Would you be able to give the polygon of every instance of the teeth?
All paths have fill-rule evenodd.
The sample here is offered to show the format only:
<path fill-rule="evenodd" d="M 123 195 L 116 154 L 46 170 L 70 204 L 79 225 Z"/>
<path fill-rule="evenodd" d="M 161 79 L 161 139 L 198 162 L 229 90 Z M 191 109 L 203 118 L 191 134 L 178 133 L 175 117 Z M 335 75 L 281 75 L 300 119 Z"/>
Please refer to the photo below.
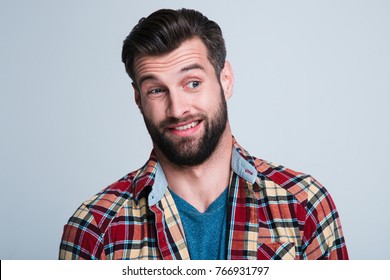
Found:
<path fill-rule="evenodd" d="M 179 130 L 185 130 L 195 127 L 199 122 L 197 121 L 195 121 L 191 123 L 183 126 L 177 127 L 174 129 Z"/>

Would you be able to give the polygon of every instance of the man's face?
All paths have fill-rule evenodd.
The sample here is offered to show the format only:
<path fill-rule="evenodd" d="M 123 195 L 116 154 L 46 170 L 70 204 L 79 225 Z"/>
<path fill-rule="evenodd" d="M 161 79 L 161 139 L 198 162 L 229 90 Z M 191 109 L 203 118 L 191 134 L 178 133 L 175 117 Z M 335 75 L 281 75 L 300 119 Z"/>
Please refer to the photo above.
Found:
<path fill-rule="evenodd" d="M 137 103 L 142 113 L 148 131 L 156 148 L 160 150 L 170 162 L 182 166 L 190 166 L 199 165 L 209 158 L 218 144 L 220 138 L 225 130 L 227 122 L 227 109 L 224 89 L 220 81 L 216 76 L 214 68 L 207 58 L 207 51 L 201 39 L 192 39 L 184 42 L 179 48 L 164 56 L 154 57 L 143 57 L 135 61 L 136 83 L 137 83 L 135 97 Z"/>

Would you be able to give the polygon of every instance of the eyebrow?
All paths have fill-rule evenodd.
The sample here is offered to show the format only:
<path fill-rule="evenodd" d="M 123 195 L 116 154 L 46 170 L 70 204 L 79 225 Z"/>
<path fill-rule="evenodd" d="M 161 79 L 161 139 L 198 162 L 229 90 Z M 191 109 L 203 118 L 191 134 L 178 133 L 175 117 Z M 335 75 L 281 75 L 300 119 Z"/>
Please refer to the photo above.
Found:
<path fill-rule="evenodd" d="M 198 69 L 204 71 L 205 71 L 205 68 L 201 65 L 197 63 L 193 63 L 195 64 L 192 64 L 181 69 L 180 72 L 181 73 L 187 72 L 191 70 Z"/>
<path fill-rule="evenodd" d="M 189 71 L 197 69 L 204 71 L 205 71 L 205 68 L 201 65 L 197 63 L 195 63 L 188 66 L 186 66 L 181 69 L 180 68 L 179 74 L 182 74 Z M 139 87 L 146 81 L 149 80 L 157 80 L 157 77 L 151 74 L 152 75 L 146 75 L 141 77 L 138 83 Z"/>
<path fill-rule="evenodd" d="M 141 87 L 143 83 L 147 80 L 157 80 L 157 78 L 153 75 L 148 75 L 141 77 L 138 83 L 138 87 Z"/>

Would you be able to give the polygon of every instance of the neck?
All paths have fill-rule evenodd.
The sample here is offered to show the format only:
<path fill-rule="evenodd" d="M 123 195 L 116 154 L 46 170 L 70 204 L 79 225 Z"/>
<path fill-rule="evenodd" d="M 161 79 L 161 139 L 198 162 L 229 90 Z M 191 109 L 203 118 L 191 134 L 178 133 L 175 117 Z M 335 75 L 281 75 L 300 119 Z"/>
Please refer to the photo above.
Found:
<path fill-rule="evenodd" d="M 178 166 L 172 163 L 155 147 L 156 153 L 163 169 L 169 186 L 174 192 L 189 203 L 199 211 L 202 212 L 206 211 L 209 205 L 225 190 L 229 183 L 231 170 L 232 142 L 232 135 L 228 123 L 225 130 L 221 136 L 220 140 L 213 154 L 202 164 L 195 166 Z"/>

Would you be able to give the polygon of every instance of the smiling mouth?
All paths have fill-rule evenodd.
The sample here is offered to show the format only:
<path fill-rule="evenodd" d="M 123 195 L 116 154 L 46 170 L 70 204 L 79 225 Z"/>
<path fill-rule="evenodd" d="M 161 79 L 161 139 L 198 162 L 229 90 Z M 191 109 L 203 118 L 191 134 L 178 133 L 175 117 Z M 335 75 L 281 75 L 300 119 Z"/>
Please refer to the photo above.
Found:
<path fill-rule="evenodd" d="M 178 126 L 173 128 L 172 129 L 180 131 L 182 131 L 190 129 L 196 126 L 200 123 L 199 119 L 198 121 L 194 121 L 188 124 L 182 126 Z"/>

